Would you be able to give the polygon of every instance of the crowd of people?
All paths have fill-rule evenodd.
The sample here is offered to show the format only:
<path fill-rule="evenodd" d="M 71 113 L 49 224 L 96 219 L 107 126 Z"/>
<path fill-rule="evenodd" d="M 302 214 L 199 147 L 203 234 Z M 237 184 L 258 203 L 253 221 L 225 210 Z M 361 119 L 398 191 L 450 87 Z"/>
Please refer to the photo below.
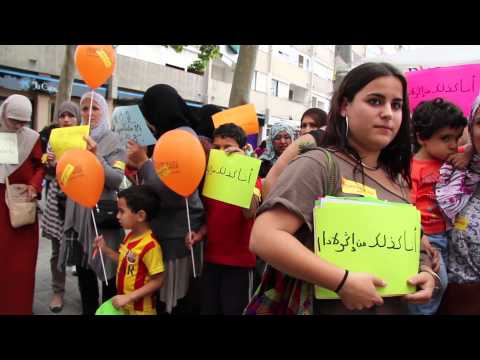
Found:
<path fill-rule="evenodd" d="M 169 130 L 182 129 L 198 137 L 208 158 L 211 149 L 258 158 L 261 164 L 249 209 L 201 196 L 201 186 L 187 199 L 191 230 L 187 229 L 185 199 L 165 185 L 157 175 L 152 159 L 154 146 L 143 147 L 130 139 L 125 147 L 116 133 L 110 129 L 110 112 L 105 98 L 96 92 L 85 92 L 78 105 L 69 101 L 58 106 L 54 123 L 39 133 L 29 128 L 33 106 L 25 96 L 9 96 L 0 107 L 0 132 L 17 134 L 19 164 L 0 164 L 0 252 L 5 255 L 0 263 L 0 279 L 3 291 L 0 301 L 0 314 L 32 314 L 39 235 L 51 242 L 52 312 L 61 313 L 64 302 L 66 266 L 76 266 L 83 315 L 94 315 L 101 304 L 111 299 L 113 306 L 130 315 L 181 314 L 231 315 L 286 314 L 480 314 L 480 304 L 476 300 L 480 290 L 480 212 L 480 96 L 475 102 L 467 119 L 455 104 L 440 98 L 423 102 L 410 113 L 406 79 L 395 67 L 386 63 L 365 63 L 351 70 L 334 93 L 328 114 L 317 108 L 308 109 L 300 120 L 300 136 L 295 139 L 295 129 L 283 122 L 273 124 L 267 138 L 257 146 L 248 143 L 245 131 L 233 122 L 214 128 L 212 116 L 223 109 L 210 103 L 194 113 L 171 85 L 158 84 L 148 88 L 138 105 L 156 140 Z M 313 213 L 316 199 L 323 196 L 353 196 L 342 185 L 342 181 L 351 181 L 375 190 L 378 199 L 415 205 L 421 213 L 422 231 L 418 273 L 404 281 L 416 288 L 415 292 L 403 296 L 381 297 L 376 289 L 385 286 L 385 280 L 372 274 L 352 271 L 335 265 L 315 255 Z M 85 138 L 88 150 L 98 158 L 105 172 L 105 183 L 97 208 L 115 210 L 115 219 L 97 218 L 99 237 L 90 210 L 72 200 L 63 193 L 55 176 L 57 160 L 48 139 L 52 128 L 90 124 L 90 133 Z M 31 224 L 13 228 L 5 194 L 11 184 L 25 184 L 28 200 L 35 201 L 45 195 L 45 206 L 41 215 Z M 338 299 L 328 300 L 314 298 L 314 285 L 337 292 Z M 458 143 L 466 126 L 471 140 L 466 144 Z"/>

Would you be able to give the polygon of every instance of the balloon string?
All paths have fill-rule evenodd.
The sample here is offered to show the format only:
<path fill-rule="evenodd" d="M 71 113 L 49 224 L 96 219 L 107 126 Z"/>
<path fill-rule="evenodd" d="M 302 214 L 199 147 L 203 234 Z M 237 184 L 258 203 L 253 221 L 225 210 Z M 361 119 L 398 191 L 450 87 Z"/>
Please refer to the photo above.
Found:
<path fill-rule="evenodd" d="M 191 230 L 190 220 L 189 213 L 189 209 L 187 197 L 185 197 L 186 206 L 187 214 L 188 229 L 189 239 L 191 242 L 191 235 L 192 237 Z M 191 257 L 193 268 L 193 272 L 194 278 L 196 278 L 196 274 L 194 257 L 193 244 L 190 250 L 191 250 Z"/>
<path fill-rule="evenodd" d="M 100 255 L 101 262 L 102 268 L 104 274 L 105 280 L 106 285 L 108 286 L 108 280 L 106 274 L 102 251 L 100 248 L 98 248 Z M 97 227 L 93 211 L 93 207 L 91 210 L 91 214 L 94 226 L 95 232 L 97 237 L 99 236 Z"/>
<path fill-rule="evenodd" d="M 94 94 L 94 90 L 92 89 L 92 90 L 90 105 L 89 113 L 88 124 L 90 128 L 91 117 L 92 113 L 93 101 Z"/>

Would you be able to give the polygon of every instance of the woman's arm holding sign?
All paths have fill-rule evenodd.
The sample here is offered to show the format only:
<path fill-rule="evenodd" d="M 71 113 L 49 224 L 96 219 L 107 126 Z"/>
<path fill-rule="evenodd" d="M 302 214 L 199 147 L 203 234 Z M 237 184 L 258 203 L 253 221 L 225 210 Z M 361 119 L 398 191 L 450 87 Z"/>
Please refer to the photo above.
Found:
<path fill-rule="evenodd" d="M 253 226 L 250 242 L 250 250 L 258 255 L 275 268 L 294 277 L 326 288 L 335 291 L 344 279 L 346 271 L 319 258 L 292 235 L 303 225 L 303 220 L 281 205 L 277 205 L 270 210 L 266 211 L 259 216 Z M 351 310 L 369 308 L 376 304 L 379 305 L 383 304 L 383 300 L 377 292 L 375 286 L 386 286 L 383 281 L 369 274 L 363 273 L 349 273 L 343 285 L 338 293 L 346 307 Z"/>

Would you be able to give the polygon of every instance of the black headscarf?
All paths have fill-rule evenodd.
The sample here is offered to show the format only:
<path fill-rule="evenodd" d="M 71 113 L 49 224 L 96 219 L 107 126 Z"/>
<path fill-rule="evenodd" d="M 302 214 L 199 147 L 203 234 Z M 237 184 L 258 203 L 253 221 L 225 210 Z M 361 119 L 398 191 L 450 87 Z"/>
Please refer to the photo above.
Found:
<path fill-rule="evenodd" d="M 184 100 L 173 87 L 165 84 L 158 84 L 149 88 L 145 93 L 139 106 L 146 120 L 156 128 L 155 137 L 159 137 L 166 132 L 182 126 L 188 126 L 196 130 L 198 121 L 188 108 Z"/>
<path fill-rule="evenodd" d="M 198 134 L 212 139 L 214 130 L 215 130 L 212 118 L 212 114 L 213 115 L 224 110 L 220 107 L 212 104 L 206 104 L 197 110 L 196 114 L 198 119 L 199 119 L 199 123 L 197 131 Z"/>

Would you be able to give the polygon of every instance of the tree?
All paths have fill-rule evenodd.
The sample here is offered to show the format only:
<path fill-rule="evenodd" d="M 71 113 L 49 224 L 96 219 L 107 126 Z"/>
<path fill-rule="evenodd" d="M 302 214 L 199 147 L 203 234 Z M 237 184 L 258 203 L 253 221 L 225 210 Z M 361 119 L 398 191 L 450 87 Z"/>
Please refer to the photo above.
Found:
<path fill-rule="evenodd" d="M 65 55 L 59 81 L 54 110 L 54 114 L 56 114 L 58 107 L 65 101 L 69 101 L 71 98 L 73 84 L 75 72 L 75 66 L 74 57 L 76 45 L 65 45 Z"/>
<path fill-rule="evenodd" d="M 335 63 L 334 90 L 337 90 L 346 74 L 350 69 L 352 62 L 352 45 L 335 45 Z"/>
<path fill-rule="evenodd" d="M 220 49 L 218 45 L 200 45 L 199 49 L 200 53 L 198 55 L 198 59 L 193 62 L 188 68 L 187 70 L 191 72 L 199 74 L 203 74 L 208 65 L 209 61 L 217 58 L 221 58 L 222 54 L 220 53 Z M 187 45 L 165 45 L 174 49 L 178 53 L 182 52 Z"/>
<path fill-rule="evenodd" d="M 239 54 L 234 74 L 229 102 L 229 107 L 233 107 L 245 104 L 249 102 L 250 91 L 255 67 L 258 49 L 259 45 L 241 45 Z M 220 49 L 218 45 L 202 45 L 199 47 L 200 53 L 196 61 L 189 66 L 188 70 L 197 73 L 203 73 L 207 66 L 209 61 L 221 57 Z M 186 45 L 164 45 L 172 48 L 177 52 L 182 52 Z"/>
<path fill-rule="evenodd" d="M 229 107 L 233 107 L 249 103 L 250 92 L 256 61 L 258 49 L 259 45 L 241 45 L 237 63 L 235 69 L 229 101 Z"/>
<path fill-rule="evenodd" d="M 229 107 L 239 106 L 248 103 L 249 99 L 251 84 L 253 77 L 258 49 L 258 45 L 241 45 L 239 54 L 234 74 L 230 96 Z M 62 68 L 55 105 L 55 113 L 62 102 L 71 99 L 75 70 L 74 54 L 75 54 L 76 45 L 66 45 L 64 62 Z M 188 70 L 197 73 L 203 73 L 208 65 L 209 61 L 213 60 L 222 56 L 218 45 L 200 45 L 198 59 L 189 66 Z M 186 45 L 164 45 L 170 47 L 177 52 L 181 52 Z"/>

